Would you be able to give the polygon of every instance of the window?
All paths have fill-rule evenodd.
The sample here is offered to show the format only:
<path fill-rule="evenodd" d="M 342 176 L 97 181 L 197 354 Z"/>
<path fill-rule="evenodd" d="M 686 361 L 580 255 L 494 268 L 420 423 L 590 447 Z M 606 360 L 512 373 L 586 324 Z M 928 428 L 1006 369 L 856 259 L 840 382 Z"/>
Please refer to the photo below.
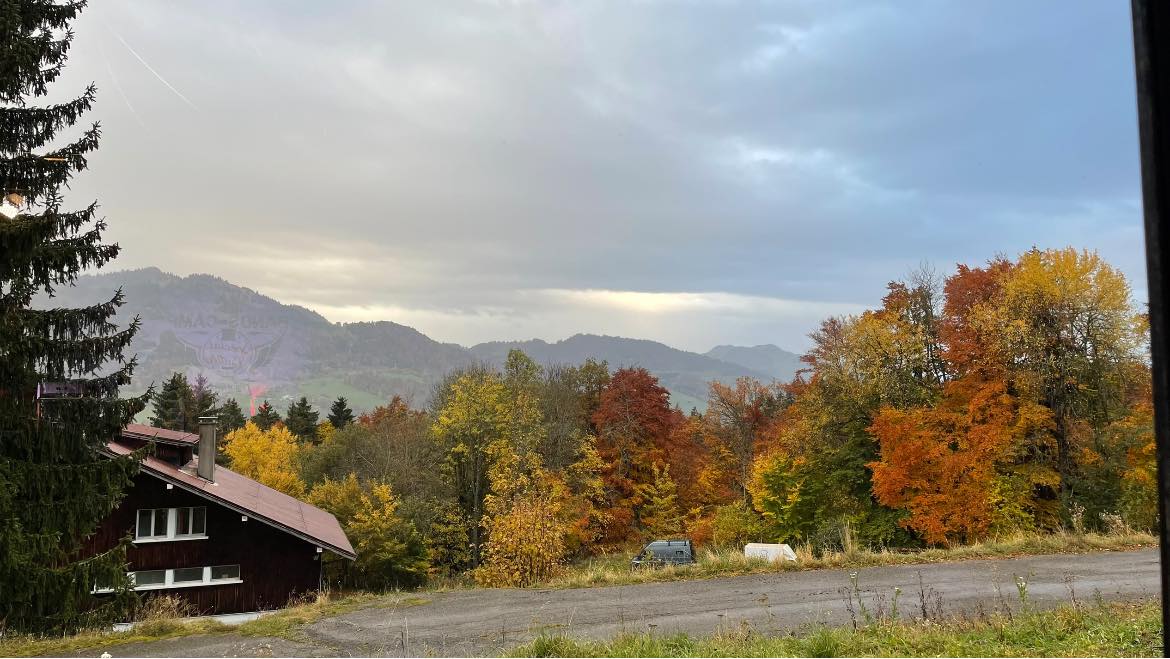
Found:
<path fill-rule="evenodd" d="M 214 566 L 210 568 L 210 581 L 233 580 L 238 580 L 240 576 L 240 565 L 223 565 L 221 566 Z"/>
<path fill-rule="evenodd" d="M 179 568 L 173 570 L 173 583 L 202 582 L 204 579 L 204 568 L 200 567 L 192 568 Z"/>
<path fill-rule="evenodd" d="M 196 535 L 201 536 L 205 534 L 206 511 L 206 507 L 192 507 L 188 508 L 176 508 L 177 525 L 175 536 L 187 536 Z"/>
<path fill-rule="evenodd" d="M 166 580 L 166 570 L 150 570 L 148 571 L 141 571 L 130 573 L 131 581 L 137 589 L 144 586 L 153 586 L 165 584 Z"/>
<path fill-rule="evenodd" d="M 175 540 L 206 539 L 206 507 L 195 507 L 144 509 L 138 511 L 135 542 L 153 542 Z"/>
<path fill-rule="evenodd" d="M 186 588 L 210 585 L 218 585 L 242 583 L 240 564 L 203 567 L 194 567 L 139 571 L 127 573 L 135 591 Z M 109 585 L 95 585 L 92 592 L 97 593 L 107 593 L 113 590 Z"/>
<path fill-rule="evenodd" d="M 139 510 L 137 523 L 136 538 L 159 538 L 168 536 L 169 520 L 169 509 L 163 508 L 161 509 L 147 509 Z"/>

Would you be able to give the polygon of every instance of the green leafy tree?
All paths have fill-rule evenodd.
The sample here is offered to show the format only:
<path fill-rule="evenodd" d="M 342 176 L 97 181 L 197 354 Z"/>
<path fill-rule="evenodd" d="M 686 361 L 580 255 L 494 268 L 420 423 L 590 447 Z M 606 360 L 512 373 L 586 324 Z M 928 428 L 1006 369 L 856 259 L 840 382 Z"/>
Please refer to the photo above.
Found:
<path fill-rule="evenodd" d="M 58 133 L 73 126 L 92 105 L 97 90 L 91 85 L 79 97 L 52 105 L 33 106 L 29 102 L 44 95 L 62 70 L 73 34 L 68 27 L 85 3 L 58 4 L 42 0 L 0 0 L 0 195 L 21 209 L 15 217 L 0 216 L 0 459 L 0 626 L 15 631 L 67 630 L 122 614 L 130 599 L 125 571 L 126 541 L 97 556 L 82 556 L 83 542 L 119 503 L 138 465 L 138 457 L 104 458 L 98 450 L 143 408 L 148 398 L 120 399 L 117 388 L 128 383 L 135 361 L 123 362 L 123 353 L 138 329 L 137 319 L 119 330 L 112 319 L 124 300 L 120 291 L 104 303 L 82 308 L 32 309 L 33 295 L 72 285 L 84 269 L 102 267 L 118 255 L 118 246 L 101 242 L 105 223 L 95 217 L 97 202 L 79 210 L 64 210 L 60 193 L 99 143 L 99 125 L 88 126 L 71 144 L 51 145 Z M 69 383 L 70 396 L 38 401 L 35 394 L 42 383 Z M 117 595 L 100 606 L 91 593 L 96 583 L 116 588 Z"/>
<path fill-rule="evenodd" d="M 335 429 L 341 429 L 353 422 L 355 418 L 353 411 L 348 405 L 347 399 L 343 396 L 339 396 L 332 404 L 330 408 L 330 412 L 327 418 Z"/>
<path fill-rule="evenodd" d="M 302 397 L 289 405 L 285 420 L 285 424 L 291 432 L 301 440 L 316 443 L 317 439 L 317 426 L 319 419 L 319 414 L 309 403 L 306 397 Z"/>
<path fill-rule="evenodd" d="M 172 430 L 189 431 L 197 425 L 196 412 L 194 408 L 194 397 L 187 379 L 182 373 L 175 372 L 163 385 L 159 392 L 153 397 L 153 410 L 150 420 L 151 425 Z"/>
<path fill-rule="evenodd" d="M 272 428 L 276 423 L 281 422 L 281 418 L 269 402 L 266 399 L 257 409 L 255 414 L 250 419 L 254 424 L 262 430 L 266 431 Z"/>

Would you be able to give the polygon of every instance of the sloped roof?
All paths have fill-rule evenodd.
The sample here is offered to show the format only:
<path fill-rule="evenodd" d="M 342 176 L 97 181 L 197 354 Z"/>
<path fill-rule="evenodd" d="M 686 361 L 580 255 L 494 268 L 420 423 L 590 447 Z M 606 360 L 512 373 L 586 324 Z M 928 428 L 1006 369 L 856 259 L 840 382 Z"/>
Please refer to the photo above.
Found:
<path fill-rule="evenodd" d="M 313 544 L 353 560 L 357 556 L 340 525 L 332 514 L 217 465 L 214 472 L 215 482 L 210 482 L 158 458 L 147 456 L 142 463 L 143 470 L 177 486 L 238 511 L 253 518 L 300 537 Z M 111 440 L 106 447 L 114 455 L 128 455 L 133 449 Z M 193 471 L 197 466 L 197 457 L 185 466 Z"/>
<path fill-rule="evenodd" d="M 126 425 L 122 432 L 123 436 L 130 438 L 151 441 L 157 441 L 166 443 L 197 446 L 199 438 L 198 434 L 194 433 L 165 429 L 142 424 L 131 423 Z"/>

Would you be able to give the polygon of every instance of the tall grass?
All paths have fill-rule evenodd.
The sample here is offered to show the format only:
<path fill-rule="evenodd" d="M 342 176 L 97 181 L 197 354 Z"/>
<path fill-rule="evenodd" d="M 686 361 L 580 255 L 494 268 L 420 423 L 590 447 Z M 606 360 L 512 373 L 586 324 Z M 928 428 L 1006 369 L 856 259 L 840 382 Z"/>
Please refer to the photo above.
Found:
<path fill-rule="evenodd" d="M 814 626 L 797 632 L 771 637 L 744 627 L 699 638 L 683 635 L 625 634 L 607 642 L 583 641 L 561 635 L 543 635 L 511 652 L 511 656 L 534 657 L 725 657 L 980 656 L 1161 656 L 1160 605 L 1156 602 L 1137 603 L 1102 603 L 1091 606 L 1067 606 L 1051 610 L 1019 613 L 1009 617 L 998 614 L 925 621 L 882 621 L 855 629 Z"/>
<path fill-rule="evenodd" d="M 536 586 L 547 588 L 576 588 L 710 578 L 781 571 L 902 565 L 1034 555 L 1126 550 L 1157 546 L 1157 538 L 1149 533 L 1123 528 L 1109 533 L 1077 533 L 1066 531 L 1051 533 L 1016 533 L 965 546 L 907 551 L 864 548 L 846 538 L 842 550 L 824 550 L 816 552 L 808 545 L 795 546 L 797 561 L 771 562 L 745 557 L 740 547 L 699 549 L 695 565 L 632 569 L 630 563 L 633 553 L 617 553 L 591 558 L 568 566 L 558 575 Z"/>

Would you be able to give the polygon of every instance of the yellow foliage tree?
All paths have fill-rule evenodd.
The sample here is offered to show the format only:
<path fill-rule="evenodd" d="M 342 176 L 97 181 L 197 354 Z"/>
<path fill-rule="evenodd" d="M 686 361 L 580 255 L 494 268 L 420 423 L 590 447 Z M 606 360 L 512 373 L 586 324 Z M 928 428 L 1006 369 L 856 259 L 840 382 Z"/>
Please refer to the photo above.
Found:
<path fill-rule="evenodd" d="M 323 445 L 332 441 L 336 432 L 336 429 L 330 421 L 326 420 L 321 422 L 317 426 L 317 434 L 318 444 Z"/>
<path fill-rule="evenodd" d="M 300 449 L 295 437 L 283 426 L 274 426 L 266 432 L 250 421 L 244 427 L 229 433 L 225 440 L 225 453 L 231 460 L 232 469 L 269 487 L 298 498 L 305 495 L 305 485 L 298 475 L 296 467 Z"/>
<path fill-rule="evenodd" d="M 528 391 L 511 392 L 497 373 L 469 373 L 461 376 L 451 383 L 445 400 L 432 427 L 433 435 L 446 452 L 446 468 L 466 517 L 473 522 L 470 531 L 473 561 L 478 557 L 483 541 L 480 525 L 473 523 L 486 517 L 486 497 L 490 491 L 500 497 L 503 488 L 516 488 L 520 485 L 492 478 L 490 473 L 499 457 L 531 455 L 540 442 L 542 418 L 535 396 Z"/>
<path fill-rule="evenodd" d="M 482 585 L 497 587 L 524 587 L 548 578 L 556 571 L 565 553 L 565 538 L 571 526 L 562 515 L 562 502 L 569 493 L 563 481 L 541 468 L 539 458 L 533 453 L 519 454 L 507 444 L 496 443 L 492 451 L 494 460 L 489 474 L 492 493 L 485 498 L 482 524 L 488 537 L 484 550 L 482 564 L 475 570 L 475 579 Z"/>
<path fill-rule="evenodd" d="M 639 513 L 640 519 L 646 535 L 651 539 L 668 539 L 680 535 L 683 525 L 683 516 L 678 506 L 676 485 L 665 466 L 655 462 L 652 468 L 653 474 L 652 482 L 640 487 L 645 503 Z"/>
<path fill-rule="evenodd" d="M 352 572 L 348 574 L 351 585 L 379 588 L 415 585 L 424 580 L 428 569 L 425 545 L 412 524 L 398 515 L 399 501 L 388 484 L 375 482 L 362 486 L 355 474 L 351 473 L 341 481 L 326 480 L 313 488 L 308 501 L 335 515 L 353 544 L 357 558 Z"/>
<path fill-rule="evenodd" d="M 1129 364 L 1142 362 L 1146 339 L 1144 318 L 1134 310 L 1130 297 L 1130 287 L 1124 275 L 1093 252 L 1067 249 L 1032 250 L 1023 254 L 1002 282 L 1002 292 L 992 304 L 978 305 L 973 311 L 973 325 L 983 334 L 997 338 L 993 345 L 1000 363 L 1008 365 L 1010 377 L 1022 393 L 1052 410 L 1056 443 L 1055 467 L 1061 476 L 1060 488 L 1067 494 L 1073 489 L 1078 451 L 1076 424 L 1082 421 L 1095 425 L 1108 422 L 1123 401 Z"/>

